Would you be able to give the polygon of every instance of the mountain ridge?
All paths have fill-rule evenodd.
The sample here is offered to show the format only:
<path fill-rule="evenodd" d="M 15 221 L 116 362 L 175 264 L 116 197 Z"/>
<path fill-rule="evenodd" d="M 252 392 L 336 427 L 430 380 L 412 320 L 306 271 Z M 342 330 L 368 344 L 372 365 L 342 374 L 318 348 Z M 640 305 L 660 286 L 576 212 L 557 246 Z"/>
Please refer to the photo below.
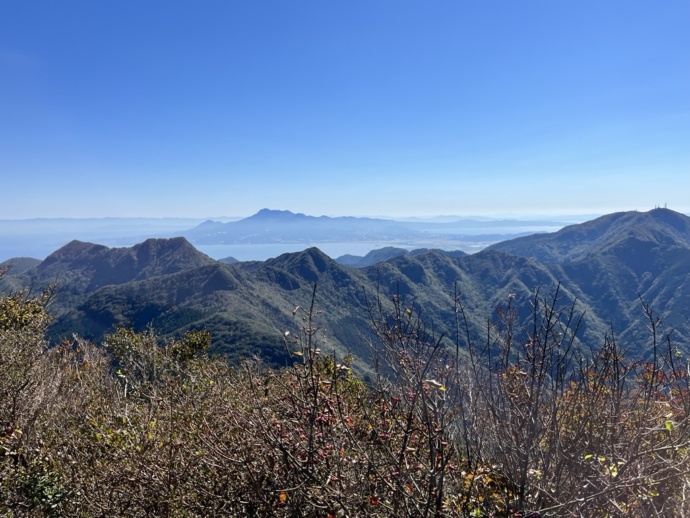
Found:
<path fill-rule="evenodd" d="M 385 260 L 357 268 L 341 264 L 314 247 L 263 261 L 220 263 L 197 251 L 186 239 L 148 240 L 129 248 L 113 248 L 75 241 L 56 251 L 37 266 L 12 277 L 12 282 L 40 288 L 56 282 L 54 340 L 77 331 L 96 341 L 116 325 L 129 325 L 140 330 L 153 323 L 166 336 L 203 328 L 210 329 L 214 338 L 214 349 L 235 361 L 257 353 L 279 364 L 291 361 L 283 343 L 284 332 L 302 326 L 303 309 L 310 306 L 313 289 L 316 284 L 319 327 L 328 335 L 327 343 L 341 354 L 353 351 L 365 366 L 370 360 L 371 320 L 379 303 L 384 310 L 391 309 L 391 297 L 399 297 L 403 304 L 419 309 L 430 326 L 449 341 L 455 334 L 458 302 L 465 308 L 473 338 L 481 340 L 495 307 L 514 300 L 521 323 L 527 323 L 536 289 L 546 296 L 559 292 L 559 304 L 573 304 L 586 314 L 581 339 L 586 342 L 601 341 L 612 328 L 638 358 L 644 359 L 647 342 L 641 300 L 656 308 L 681 344 L 690 339 L 690 230 L 687 217 L 668 212 L 657 212 L 644 216 L 628 213 L 615 214 L 552 234 L 536 236 L 542 247 L 531 246 L 530 254 L 508 253 L 517 241 L 519 253 L 524 247 L 523 238 L 508 243 L 504 250 L 494 246 L 469 256 L 430 249 L 398 254 L 396 250 Z M 534 256 L 547 252 L 563 261 L 543 262 Z"/>
<path fill-rule="evenodd" d="M 530 235 L 500 242 L 489 246 L 489 249 L 505 251 L 512 254 L 534 257 L 544 262 L 573 262 L 583 258 L 587 255 L 599 252 L 614 244 L 624 236 L 636 235 L 651 241 L 664 240 L 666 244 L 680 244 L 690 248 L 690 217 L 665 208 L 658 208 L 647 212 L 629 211 L 605 215 L 590 221 L 565 227 L 557 232 Z"/>

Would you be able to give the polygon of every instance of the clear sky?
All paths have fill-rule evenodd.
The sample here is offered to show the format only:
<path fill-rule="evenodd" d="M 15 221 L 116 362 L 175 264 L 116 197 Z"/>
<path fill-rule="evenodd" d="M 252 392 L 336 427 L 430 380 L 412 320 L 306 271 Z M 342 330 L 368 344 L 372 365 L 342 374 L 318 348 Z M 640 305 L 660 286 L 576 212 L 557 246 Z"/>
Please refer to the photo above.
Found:
<path fill-rule="evenodd" d="M 0 219 L 43 217 L 247 216 L 265 207 L 317 215 L 383 215 L 603 213 L 620 210 L 647 210 L 659 205 L 690 213 L 690 3 L 686 0 L 416 0 L 215 0 L 193 1 L 155 0 L 5 0 L 0 3 Z"/>

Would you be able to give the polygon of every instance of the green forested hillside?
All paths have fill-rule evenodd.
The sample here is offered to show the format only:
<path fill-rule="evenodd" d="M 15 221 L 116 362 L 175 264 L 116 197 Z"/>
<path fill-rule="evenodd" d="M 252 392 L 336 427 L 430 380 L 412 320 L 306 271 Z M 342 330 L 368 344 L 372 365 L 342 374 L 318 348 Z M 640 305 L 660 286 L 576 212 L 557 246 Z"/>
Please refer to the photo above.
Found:
<path fill-rule="evenodd" d="M 212 339 L 207 331 L 188 331 L 175 339 L 120 326 L 95 343 L 75 334 L 51 347 L 44 337 L 51 318 L 46 310 L 52 293 L 8 292 L 0 297 L 0 515 L 10 517 L 174 516 L 337 517 L 457 517 L 686 516 L 690 510 L 686 492 L 690 484 L 690 402 L 687 358 L 655 334 L 659 322 L 648 312 L 639 322 L 649 327 L 650 361 L 630 357 L 626 345 L 611 339 L 577 345 L 579 314 L 557 290 L 550 296 L 532 295 L 526 316 L 519 304 L 520 282 L 549 281 L 549 275 L 539 263 L 489 251 L 461 267 L 443 254 L 431 253 L 383 264 L 376 277 L 380 285 L 397 284 L 410 295 L 424 297 L 423 284 L 432 288 L 462 271 L 465 286 L 504 288 L 498 270 L 525 272 L 499 304 L 483 337 L 475 339 L 462 322 L 476 319 L 469 306 L 457 311 L 464 348 L 447 347 L 435 331 L 438 324 L 423 319 L 431 299 L 411 307 L 402 295 L 374 308 L 369 326 L 371 370 L 363 380 L 355 371 L 352 357 L 332 352 L 319 310 L 312 306 L 314 288 L 306 296 L 306 306 L 296 306 L 290 332 L 281 335 L 293 364 L 276 370 L 256 358 L 237 361 L 207 355 Z M 88 299 L 95 309 L 112 301 L 117 309 L 143 295 L 147 286 L 186 299 L 185 289 L 226 296 L 246 284 L 248 272 L 232 272 L 220 264 L 194 268 L 186 286 L 176 284 L 180 272 L 96 290 Z M 302 281 L 324 280 L 325 290 L 348 290 L 352 279 L 315 249 L 278 258 L 269 265 L 251 265 L 255 287 L 285 268 L 295 272 L 285 285 L 299 299 Z M 173 301 L 148 297 L 152 316 Z M 245 320 L 228 318 L 240 336 L 256 311 Z"/>
<path fill-rule="evenodd" d="M 690 218 L 684 215 L 668 209 L 658 208 L 647 212 L 632 211 L 609 214 L 587 222 L 568 226 L 554 233 L 536 234 L 496 243 L 488 248 L 520 256 L 532 257 L 544 263 L 561 263 L 576 262 L 600 253 L 621 242 L 632 238 L 656 246 L 677 246 L 690 248 Z"/>
<path fill-rule="evenodd" d="M 281 365 L 288 361 L 282 342 L 283 333 L 296 325 L 293 308 L 308 306 L 314 284 L 318 286 L 316 304 L 328 347 L 342 354 L 354 352 L 363 371 L 371 367 L 367 343 L 370 339 L 371 310 L 380 301 L 387 308 L 395 295 L 412 308 L 421 308 L 427 324 L 451 346 L 456 340 L 457 304 L 466 309 L 472 337 L 482 336 L 495 307 L 512 297 L 522 322 L 529 318 L 531 300 L 536 290 L 548 295 L 558 289 L 564 303 L 574 304 L 584 315 L 578 338 L 598 344 L 611 334 L 623 340 L 633 355 L 642 359 L 648 357 L 648 332 L 640 320 L 645 303 L 664 319 L 659 332 L 671 332 L 677 346 L 684 347 L 690 337 L 689 299 L 690 265 L 690 242 L 688 218 L 661 208 L 647 213 L 620 213 L 548 234 L 517 239 L 473 255 L 453 254 L 436 250 L 419 250 L 359 268 L 344 266 L 314 248 L 261 262 L 221 263 L 195 250 L 184 238 L 150 240 L 130 248 L 113 248 L 79 242 L 66 245 L 37 266 L 11 276 L 10 287 L 28 286 L 35 290 L 55 285 L 55 294 L 50 308 L 57 317 L 48 334 L 54 340 L 76 333 L 95 341 L 123 324 L 139 332 L 151 325 L 163 336 L 179 336 L 191 330 L 210 330 L 215 351 L 234 359 L 259 355 Z M 546 255 L 551 261 L 538 260 Z"/>

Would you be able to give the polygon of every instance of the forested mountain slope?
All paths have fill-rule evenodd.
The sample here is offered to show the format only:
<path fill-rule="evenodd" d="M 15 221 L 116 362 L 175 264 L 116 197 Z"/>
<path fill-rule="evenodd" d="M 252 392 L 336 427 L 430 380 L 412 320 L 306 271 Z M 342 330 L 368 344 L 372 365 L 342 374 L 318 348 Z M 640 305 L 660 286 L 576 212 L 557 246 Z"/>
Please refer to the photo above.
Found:
<path fill-rule="evenodd" d="M 429 328 L 452 344 L 457 336 L 459 308 L 463 308 L 473 339 L 481 341 L 496 306 L 509 302 L 518 309 L 519 323 L 527 323 L 535 290 L 547 296 L 559 290 L 559 305 L 575 304 L 578 313 L 585 313 L 579 336 L 588 343 L 599 343 L 611 332 L 626 343 L 632 353 L 644 359 L 650 341 L 641 302 L 647 303 L 665 319 L 662 331 L 674 329 L 673 337 L 682 347 L 690 336 L 690 218 L 661 208 L 647 213 L 618 213 L 553 233 L 512 240 L 473 255 L 456 255 L 434 250 L 407 253 L 366 267 L 343 266 L 314 247 L 261 262 L 220 263 L 199 252 L 183 238 L 150 240 L 130 248 L 112 248 L 80 242 L 69 243 L 37 266 L 12 277 L 12 282 L 38 289 L 53 284 L 57 286 L 52 309 L 58 317 L 50 332 L 54 339 L 77 333 L 96 340 L 121 325 L 140 330 L 151 324 L 163 335 L 176 336 L 193 329 L 207 329 L 212 332 L 214 350 L 235 358 L 257 354 L 279 364 L 290 360 L 282 340 L 286 331 L 298 332 L 316 286 L 317 325 L 325 332 L 324 348 L 342 353 L 351 352 L 368 364 L 371 312 L 376 311 L 380 300 L 384 311 L 389 309 L 391 297 L 400 297 L 404 306 L 421 313 Z"/>

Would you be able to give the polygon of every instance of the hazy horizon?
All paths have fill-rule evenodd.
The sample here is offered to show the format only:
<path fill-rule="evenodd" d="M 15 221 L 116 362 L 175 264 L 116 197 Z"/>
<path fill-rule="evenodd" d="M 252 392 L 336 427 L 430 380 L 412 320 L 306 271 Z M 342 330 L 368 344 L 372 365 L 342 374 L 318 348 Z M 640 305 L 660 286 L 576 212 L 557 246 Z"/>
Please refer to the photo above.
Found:
<path fill-rule="evenodd" d="M 250 2 L 66 1 L 56 2 L 7 2 L 0 4 L 0 123 L 1 219 L 120 217 L 175 217 L 204 219 L 215 213 L 243 218 L 267 207 L 314 215 L 386 215 L 391 218 L 447 214 L 470 215 L 600 214 L 665 206 L 680 212 L 690 212 L 687 194 L 690 142 L 690 70 L 688 63 L 690 5 L 687 1 L 553 2 L 547 0 L 478 2 L 392 0 L 338 3 L 311 0 Z"/>
<path fill-rule="evenodd" d="M 543 219 L 550 220 L 563 219 L 575 221 L 583 221 L 587 219 L 599 217 L 604 214 L 560 213 L 529 213 L 519 214 L 515 213 L 489 214 L 432 214 L 425 216 L 403 215 L 393 216 L 382 214 L 323 214 L 307 213 L 285 209 L 273 209 L 263 208 L 270 210 L 291 212 L 295 214 L 301 214 L 313 217 L 326 217 L 333 218 L 346 217 L 380 219 L 385 219 L 395 221 L 442 221 L 449 222 L 467 220 L 526 220 Z M 10 218 L 0 218 L 0 222 L 34 222 L 78 221 L 137 220 L 194 222 L 205 221 L 232 222 L 251 217 L 260 211 L 249 214 L 234 215 L 190 217 L 172 216 L 150 216 L 140 217 L 135 215 L 115 216 L 44 217 Z"/>
<path fill-rule="evenodd" d="M 263 242 L 202 244 L 195 241 L 193 229 L 212 218 L 145 218 L 123 217 L 83 218 L 41 218 L 6 220 L 0 219 L 0 263 L 13 258 L 28 257 L 42 260 L 74 239 L 112 247 L 130 247 L 151 238 L 187 237 L 197 249 L 216 259 L 231 257 L 241 260 L 264 260 L 288 252 L 293 252 L 315 246 L 334 259 L 345 254 L 364 255 L 373 250 L 389 246 L 401 247 L 410 250 L 418 248 L 436 248 L 474 253 L 494 243 L 533 233 L 555 232 L 566 226 L 594 219 L 600 215 L 562 215 L 555 217 L 536 215 L 519 218 L 511 217 L 469 217 L 448 215 L 428 218 L 413 217 L 392 219 L 402 225 L 411 225 L 426 235 L 415 237 L 399 237 L 335 240 L 324 242 L 298 234 L 299 238 L 295 240 L 294 228 L 286 229 L 285 242 Z M 218 217 L 214 221 L 233 222 L 244 218 Z"/>
<path fill-rule="evenodd" d="M 514 224 L 502 225 L 509 218 L 480 218 L 476 219 L 450 216 L 441 216 L 434 218 L 401 218 L 393 221 L 413 223 L 419 225 L 428 224 L 429 237 L 410 241 L 404 238 L 348 240 L 341 242 L 320 242 L 316 240 L 288 240 L 284 243 L 220 244 L 200 244 L 192 242 L 196 248 L 217 260 L 230 256 L 243 260 L 263 260 L 288 252 L 293 252 L 315 245 L 333 258 L 346 254 L 365 255 L 370 251 L 388 246 L 396 246 L 410 249 L 432 247 L 452 250 L 477 251 L 496 240 L 488 236 L 499 234 L 507 238 L 516 236 L 523 232 L 554 231 L 569 223 L 583 221 L 584 217 L 560 218 L 556 219 L 538 218 L 510 219 Z M 149 238 L 164 238 L 189 235 L 191 230 L 210 218 L 163 218 L 106 217 L 102 218 L 41 218 L 6 220 L 0 219 L 0 262 L 19 257 L 30 257 L 42 260 L 74 239 L 113 247 L 130 247 Z M 235 221 L 243 218 L 214 218 L 224 222 Z M 438 223 L 445 223 L 443 228 L 438 227 Z"/>

